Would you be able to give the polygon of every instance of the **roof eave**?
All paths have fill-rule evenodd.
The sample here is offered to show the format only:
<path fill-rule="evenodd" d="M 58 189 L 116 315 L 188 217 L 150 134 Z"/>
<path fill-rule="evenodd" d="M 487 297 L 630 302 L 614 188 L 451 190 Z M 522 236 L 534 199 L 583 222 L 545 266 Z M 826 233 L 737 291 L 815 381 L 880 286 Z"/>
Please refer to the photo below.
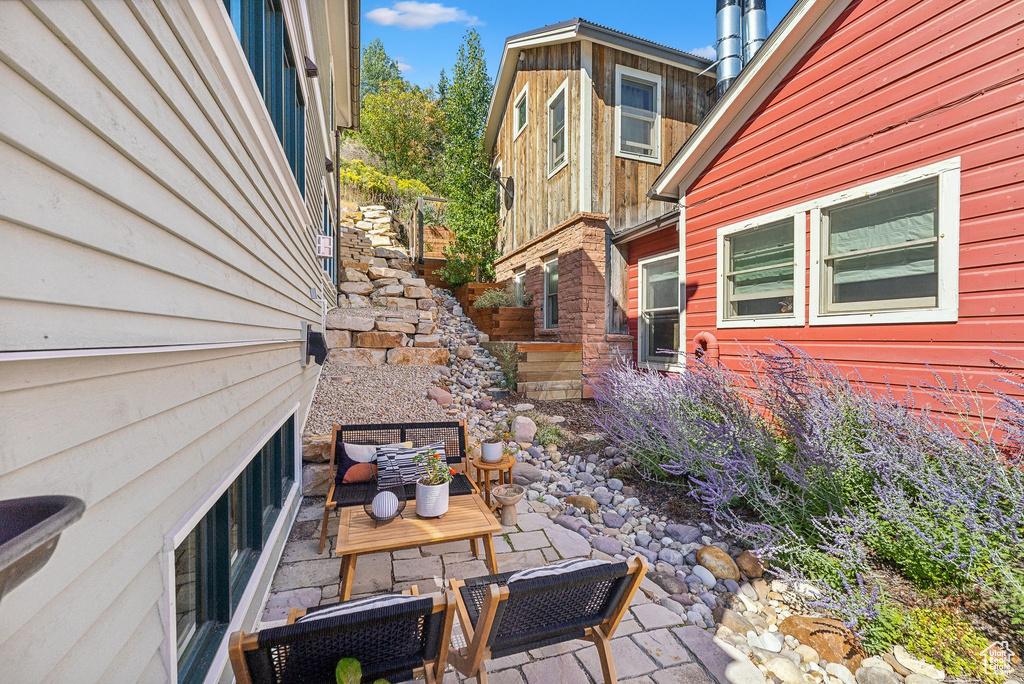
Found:
<path fill-rule="evenodd" d="M 359 118 L 360 102 L 360 0 L 337 0 L 327 3 L 329 39 L 335 80 L 335 117 L 337 129 L 358 129 L 360 122 Z"/>
<path fill-rule="evenodd" d="M 656 180 L 647 194 L 649 198 L 676 202 L 681 194 L 678 190 L 679 186 L 688 187 L 692 181 L 714 158 L 760 105 L 785 77 L 800 58 L 849 5 L 852 0 L 798 0 L 776 28 L 751 62 L 740 73 L 737 79 L 675 155 Z"/>

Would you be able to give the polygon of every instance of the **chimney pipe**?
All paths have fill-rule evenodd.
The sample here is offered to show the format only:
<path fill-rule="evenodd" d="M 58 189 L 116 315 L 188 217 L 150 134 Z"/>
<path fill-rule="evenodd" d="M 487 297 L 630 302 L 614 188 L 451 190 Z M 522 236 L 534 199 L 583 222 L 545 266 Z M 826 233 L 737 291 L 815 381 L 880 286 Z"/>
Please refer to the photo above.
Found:
<path fill-rule="evenodd" d="M 718 60 L 716 69 L 717 85 L 717 95 L 721 97 L 738 75 L 742 67 L 742 39 L 741 35 L 742 27 L 742 17 L 741 0 L 717 0 L 716 22 L 717 32 L 716 55 Z M 763 6 L 764 0 L 760 0 Z"/>
<path fill-rule="evenodd" d="M 766 0 L 743 0 L 743 10 L 742 19 L 744 40 L 743 49 L 743 61 L 744 65 L 750 62 L 757 51 L 766 40 L 767 34 Z"/>

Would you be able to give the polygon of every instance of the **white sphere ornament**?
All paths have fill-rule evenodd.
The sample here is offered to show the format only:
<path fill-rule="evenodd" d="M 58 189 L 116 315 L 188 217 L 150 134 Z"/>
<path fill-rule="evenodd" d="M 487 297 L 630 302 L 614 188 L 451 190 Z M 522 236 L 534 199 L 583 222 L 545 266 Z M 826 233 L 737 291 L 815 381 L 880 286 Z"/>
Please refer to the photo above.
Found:
<path fill-rule="evenodd" d="M 395 493 L 388 491 L 381 491 L 376 495 L 372 501 L 372 510 L 375 517 L 382 519 L 388 519 L 393 517 L 397 514 L 399 502 L 398 498 Z"/>

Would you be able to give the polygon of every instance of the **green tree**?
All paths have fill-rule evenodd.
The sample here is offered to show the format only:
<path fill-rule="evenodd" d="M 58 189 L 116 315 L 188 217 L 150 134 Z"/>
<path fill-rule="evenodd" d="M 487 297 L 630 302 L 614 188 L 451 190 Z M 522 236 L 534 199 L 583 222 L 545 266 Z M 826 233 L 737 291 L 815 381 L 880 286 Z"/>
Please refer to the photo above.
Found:
<path fill-rule="evenodd" d="M 386 53 L 383 43 L 380 38 L 374 38 L 363 50 L 360 68 L 360 90 L 363 101 L 369 95 L 378 93 L 384 84 L 397 80 L 402 80 L 397 60 L 393 59 Z"/>
<path fill-rule="evenodd" d="M 400 177 L 417 179 L 430 185 L 437 177 L 438 140 L 440 136 L 440 112 L 429 90 L 423 90 L 399 79 L 380 85 L 378 92 L 366 95 L 362 105 L 360 137 L 367 149 L 379 159 L 382 170 L 387 174 Z"/>
<path fill-rule="evenodd" d="M 471 28 L 466 34 L 460 47 L 450 83 L 446 81 L 443 105 L 445 131 L 442 158 L 441 188 L 447 198 L 446 219 L 455 237 L 446 251 L 446 266 L 442 275 L 453 287 L 473 279 L 493 279 L 493 262 L 497 255 L 494 244 L 498 229 L 494 183 L 489 178 L 489 164 L 484 152 L 483 130 L 492 87 L 478 33 Z"/>

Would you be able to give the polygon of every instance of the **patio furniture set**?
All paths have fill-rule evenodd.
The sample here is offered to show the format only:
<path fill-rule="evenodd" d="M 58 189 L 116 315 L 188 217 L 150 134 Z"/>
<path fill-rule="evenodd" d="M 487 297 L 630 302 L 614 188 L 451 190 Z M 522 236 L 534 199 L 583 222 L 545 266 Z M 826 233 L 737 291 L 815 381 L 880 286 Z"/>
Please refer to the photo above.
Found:
<path fill-rule="evenodd" d="M 339 530 L 334 554 L 341 559 L 339 603 L 289 613 L 287 624 L 248 634 L 236 631 L 230 639 L 229 656 L 239 683 L 336 682 L 335 668 L 344 657 L 358 659 L 364 683 L 382 678 L 395 683 L 419 676 L 429 683 L 440 682 L 449 663 L 465 676 L 487 683 L 487 660 L 575 639 L 587 639 L 596 645 L 606 683 L 616 682 L 610 642 L 646 571 L 647 561 L 639 556 L 627 562 L 578 558 L 499 575 L 492 536 L 502 529 L 493 512 L 503 504 L 480 493 L 489 484 L 491 471 L 498 474 L 498 487 L 511 485 L 512 456 L 477 469 L 475 481 L 468 474 L 466 427 L 462 421 L 435 423 L 335 426 L 330 461 L 335 478 L 326 500 L 319 547 L 323 553 L 330 511 L 339 509 Z M 450 581 L 450 587 L 440 595 L 421 597 L 415 585 L 406 592 L 351 599 L 352 584 L 358 555 L 468 539 L 474 556 L 479 556 L 478 542 L 483 544 L 489 576 Z M 396 444 L 408 451 L 440 452 L 451 469 L 448 510 L 442 517 L 423 517 L 403 511 L 404 502 L 417 498 L 415 482 L 380 484 Z M 358 447 L 375 447 L 379 470 L 375 476 L 357 481 L 349 472 L 354 463 L 368 463 Z M 391 521 L 382 524 L 375 505 L 381 492 L 391 492 L 400 503 Z M 451 642 L 455 614 L 458 618 L 467 646 L 456 649 Z"/>

